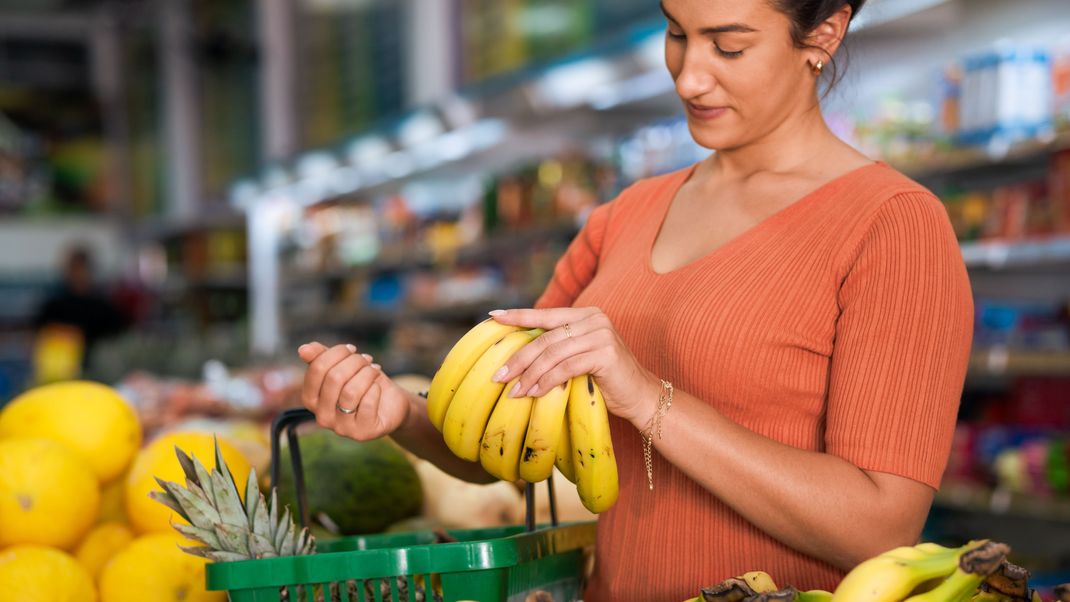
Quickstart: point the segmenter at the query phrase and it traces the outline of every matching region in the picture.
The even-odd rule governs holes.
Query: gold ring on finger
[[[573,335],[572,329],[568,323],[563,324],[563,329],[566,335],[566,338],[571,338]]]
[[[350,415],[354,414],[357,410],[356,408],[350,409],[344,407],[337,403],[336,402],[336,407],[337,411],[343,414]]]

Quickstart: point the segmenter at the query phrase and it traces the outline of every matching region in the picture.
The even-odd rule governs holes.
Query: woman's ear
[[[818,25],[810,34],[807,39],[807,43],[811,46],[823,50],[826,54],[818,58],[827,64],[832,56],[834,56],[846,34],[853,10],[849,3],[845,3],[841,8]]]

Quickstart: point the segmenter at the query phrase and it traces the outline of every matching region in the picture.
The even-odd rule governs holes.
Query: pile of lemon
[[[179,545],[190,545],[171,528],[170,521],[182,519],[148,497],[148,492],[158,488],[153,475],[177,482],[183,475],[174,453],[175,445],[213,465],[213,436],[201,433],[174,433],[158,438],[142,450],[142,430],[134,410],[114,389],[98,383],[78,381],[46,385],[24,393],[0,410],[0,602],[112,602],[143,601],[149,593],[154,600],[221,601],[226,599],[225,593],[204,591],[204,561],[180,551]],[[248,474],[249,462],[232,446],[221,440],[222,454],[236,474]]]

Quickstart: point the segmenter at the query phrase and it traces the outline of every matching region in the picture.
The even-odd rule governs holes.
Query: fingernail
[[[370,362],[373,360],[373,356],[369,354],[363,352],[362,356],[365,360]]]
[[[493,316],[500,316],[505,314],[507,310],[498,309],[496,309],[489,312],[488,311],[488,315]]]
[[[518,395],[520,391],[520,384],[518,381],[512,388],[509,394],[510,398],[516,398]]]
[[[378,370],[381,370],[381,365],[377,363],[372,363],[371,366],[372,367]]]
[[[302,345],[297,348],[298,353],[302,353],[310,346],[307,344]]]
[[[355,345],[349,344],[347,344],[346,347],[351,353],[356,352],[357,349]]]
[[[492,377],[492,381],[496,383],[500,383],[505,381],[505,377],[508,372],[508,368],[506,366],[502,366]]]
[[[539,393],[539,385],[535,383],[529,391],[528,390],[527,396],[537,396]]]

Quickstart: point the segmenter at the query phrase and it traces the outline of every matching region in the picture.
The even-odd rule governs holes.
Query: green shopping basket
[[[595,543],[595,521],[558,525],[552,481],[548,481],[552,524],[536,528],[534,521],[534,487],[529,484],[526,491],[527,515],[526,525],[496,528],[447,531],[456,542],[436,543],[436,533],[424,532],[370,535],[318,542],[316,555],[207,564],[207,589],[228,592],[231,602],[456,602],[467,600],[482,602],[569,602],[581,598],[587,553]],[[287,434],[298,508],[297,513],[302,526],[309,522],[303,475],[295,426],[314,417],[305,410],[291,410],[279,415],[272,427],[271,485],[278,483],[281,432]]]

